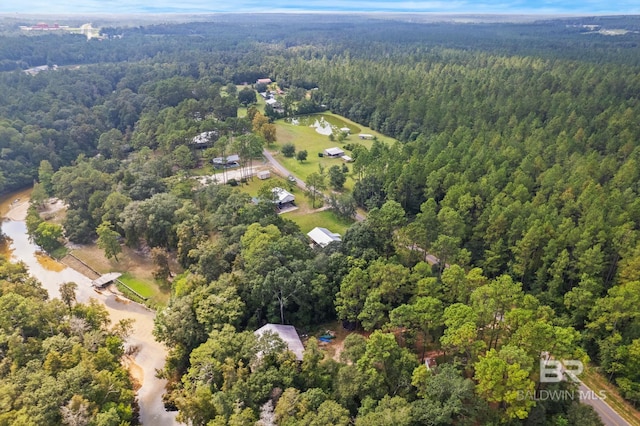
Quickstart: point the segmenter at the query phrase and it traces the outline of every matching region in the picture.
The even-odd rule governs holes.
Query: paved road
[[[581,402],[592,406],[599,415],[605,426],[627,426],[630,424],[625,420],[606,403],[606,399],[602,399],[599,393],[591,389],[581,382],[579,386],[580,396],[580,400]]]
[[[264,148],[263,154],[268,161],[275,170],[284,177],[293,176],[293,174],[278,162],[268,150]],[[304,191],[306,191],[307,187],[304,181],[294,176],[296,181],[296,185]]]

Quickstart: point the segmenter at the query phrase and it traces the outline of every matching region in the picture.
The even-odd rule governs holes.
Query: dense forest
[[[75,302],[75,282],[66,283],[61,286],[62,299],[47,300],[47,293],[36,280],[30,277],[24,265],[10,263],[1,257],[0,262],[0,396],[0,424],[5,425],[87,425],[106,426],[132,422],[137,419],[137,409],[132,382],[127,371],[121,364],[125,342],[132,325],[125,320],[111,327],[107,311],[97,303],[81,304]]]
[[[554,401],[523,397],[544,390],[574,390],[571,382],[541,383],[539,359],[544,351],[560,359],[591,360],[633,405],[640,403],[640,201],[639,20],[634,17],[604,17],[503,24],[422,22],[334,16],[285,18],[269,16],[221,16],[211,22],[103,28],[104,40],[89,40],[73,35],[23,36],[4,31],[0,42],[0,185],[6,191],[37,182],[33,195],[34,206],[53,195],[68,204],[63,234],[74,243],[98,242],[109,257],[119,255],[120,243],[175,258],[184,272],[172,279],[170,304],[157,313],[155,336],[171,349],[163,375],[169,380],[165,404],[180,411],[179,418],[195,425],[219,424],[250,425],[261,419],[266,424],[444,425],[449,424],[602,424],[591,408],[572,400]],[[282,115],[321,111],[323,107],[398,140],[390,145],[375,140],[370,148],[351,142],[353,201],[367,212],[366,219],[352,224],[341,242],[312,250],[297,225],[277,213],[267,196],[256,202],[249,195],[226,185],[199,186],[188,176],[200,161],[234,151],[252,159],[277,141],[272,120]],[[256,337],[252,331],[269,321],[310,329],[336,319],[352,329],[338,358],[327,357],[314,337],[308,339],[301,363],[275,336]],[[283,91],[284,114],[250,108],[246,116],[238,118],[244,90],[235,86],[269,76]],[[98,408],[87,395],[79,393],[76,403],[101,412],[111,410],[128,422],[124,408]],[[210,148],[198,153],[189,142],[204,131],[211,135]],[[49,231],[33,213],[27,223],[36,239]],[[79,315],[89,307],[60,305],[58,315]],[[423,363],[426,352],[439,354],[439,367],[430,370]],[[21,70],[46,63],[59,68],[31,75]],[[0,359],[6,360],[12,339],[0,340]],[[31,318],[35,345],[46,330]],[[615,36],[598,33],[594,28],[628,30]],[[438,257],[437,265],[427,264],[427,252]],[[0,411],[11,418],[22,406]],[[112,345],[111,356],[116,358],[119,340]],[[95,323],[91,328],[105,332],[105,324]],[[50,422],[60,422],[58,406]]]

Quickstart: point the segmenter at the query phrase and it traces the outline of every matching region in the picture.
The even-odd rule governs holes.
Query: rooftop
[[[334,233],[325,228],[320,227],[316,227],[309,232],[307,234],[312,241],[316,244],[324,248],[325,247],[332,242],[341,241],[341,237],[340,234]]]
[[[122,274],[117,272],[112,272],[103,275],[98,278],[97,279],[92,281],[92,285],[95,287],[102,287],[111,282],[119,278]]]
[[[342,156],[344,153],[345,152],[341,149],[337,147],[331,147],[333,148],[328,148],[324,150],[326,155],[333,156]]]
[[[276,202],[282,204],[283,204],[295,201],[295,196],[289,192],[282,188],[278,187],[273,187],[272,191],[276,197]]]
[[[254,332],[254,335],[261,336],[266,332],[270,332],[274,333],[280,337],[288,347],[290,351],[294,353],[297,360],[302,361],[303,359],[304,347],[294,327],[290,325],[272,324],[267,324]]]

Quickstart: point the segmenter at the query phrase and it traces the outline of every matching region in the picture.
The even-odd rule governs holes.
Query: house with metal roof
[[[274,202],[277,204],[278,208],[282,208],[288,205],[292,205],[295,200],[295,196],[289,192],[282,188],[278,187],[275,187],[271,189],[275,197]]]
[[[337,242],[341,241],[341,234],[334,233],[325,228],[320,227],[316,227],[306,234],[312,240],[313,244],[323,248],[333,242]]]
[[[254,332],[254,336],[260,337],[268,332],[275,334],[285,343],[290,351],[294,353],[298,361],[303,361],[304,347],[295,328],[290,325],[272,324],[268,323]]]

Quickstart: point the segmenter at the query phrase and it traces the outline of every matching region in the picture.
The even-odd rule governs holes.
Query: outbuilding
[[[324,150],[324,155],[328,157],[334,158],[338,158],[344,155],[345,154],[343,150],[337,147],[333,147]]]

